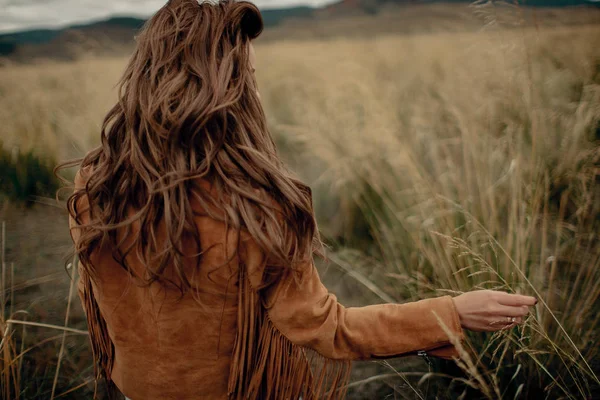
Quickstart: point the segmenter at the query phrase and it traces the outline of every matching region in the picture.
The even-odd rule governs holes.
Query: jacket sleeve
[[[458,357],[458,352],[451,343],[450,336],[462,341],[464,334],[451,295],[402,304],[385,304],[346,308],[338,302],[336,296],[330,293],[322,283],[312,259],[304,266],[300,283],[289,274],[277,283],[261,291],[270,320],[277,329],[294,344],[311,348],[327,358],[353,360],[387,358],[411,354],[421,350],[442,358]],[[246,241],[245,262],[252,288],[259,288],[263,281],[266,262],[262,251],[251,239]]]

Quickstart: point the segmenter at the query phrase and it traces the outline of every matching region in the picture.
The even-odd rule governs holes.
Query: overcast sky
[[[166,0],[0,0],[0,32],[6,32],[43,27],[58,27],[77,22],[81,22],[105,18],[116,14],[147,17],[153,13],[166,3]],[[333,1],[329,0],[254,0],[255,4],[262,8],[282,7],[300,4],[318,6]]]

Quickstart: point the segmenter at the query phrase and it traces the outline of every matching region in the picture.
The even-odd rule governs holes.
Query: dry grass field
[[[348,306],[387,301],[405,301],[480,288],[492,288],[537,296],[541,300],[523,326],[497,334],[470,333],[459,363],[434,362],[432,367],[415,358],[387,363],[359,363],[356,368],[349,398],[590,399],[599,396],[600,254],[600,25],[591,23],[574,26],[530,26],[494,24],[489,23],[475,30],[342,37],[266,40],[257,44],[258,78],[265,109],[280,150],[295,171],[313,187],[319,225],[331,247],[329,267],[323,269],[324,279]],[[0,198],[0,220],[5,220],[2,339],[0,364],[3,399],[18,387],[21,399],[88,398],[93,391],[91,360],[84,333],[85,321],[63,266],[70,245],[64,212],[43,198],[31,209]],[[101,119],[115,98],[114,88],[127,58],[88,56],[74,62],[8,66],[0,69],[0,137],[6,150],[15,153],[29,151],[53,161],[81,156],[98,142]],[[19,320],[52,325],[43,327],[22,325]]]

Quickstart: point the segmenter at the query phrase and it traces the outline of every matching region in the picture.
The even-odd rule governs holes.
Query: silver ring
[[[516,318],[514,317],[512,317],[511,320],[512,323],[515,323],[516,322]]]

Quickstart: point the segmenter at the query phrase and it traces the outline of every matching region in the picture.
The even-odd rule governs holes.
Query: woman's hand
[[[474,331],[494,331],[511,328],[517,324],[522,323],[523,319],[529,312],[529,307],[537,304],[537,299],[533,297],[490,290],[478,290],[465,293],[453,298],[454,303],[459,314],[462,327]]]

